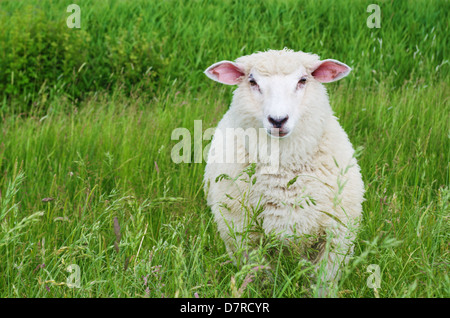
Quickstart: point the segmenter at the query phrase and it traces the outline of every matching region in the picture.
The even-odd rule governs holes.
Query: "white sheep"
[[[239,86],[234,92],[231,106],[219,123],[211,143],[204,178],[208,204],[211,208],[221,236],[231,256],[240,247],[256,242],[262,237],[260,233],[248,230],[249,224],[257,219],[265,234],[275,234],[287,242],[293,242],[306,252],[311,246],[319,250],[312,261],[318,264],[325,264],[323,282],[336,282],[340,275],[340,266],[348,260],[346,256],[352,253],[355,231],[361,219],[364,186],[352,145],[331,109],[324,83],[336,81],[348,75],[351,70],[345,63],[330,59],[320,61],[317,55],[284,49],[280,51],[272,50],[241,57],[234,62],[224,61],[212,65],[204,72],[208,77],[220,83]],[[242,172],[250,166],[255,172],[250,174],[252,182],[248,182]],[[251,129],[258,131],[264,129],[264,134],[252,133]],[[277,168],[270,173],[268,166]],[[257,216],[251,214],[260,208]],[[273,151],[269,154],[270,144]]]

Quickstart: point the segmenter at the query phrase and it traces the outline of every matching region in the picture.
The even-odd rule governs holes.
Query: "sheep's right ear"
[[[245,74],[242,66],[236,63],[228,61],[221,61],[210,66],[204,73],[211,79],[218,82],[229,85],[235,85],[239,83],[242,79]]]

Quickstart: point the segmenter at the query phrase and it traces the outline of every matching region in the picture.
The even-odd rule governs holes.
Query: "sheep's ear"
[[[245,74],[243,70],[243,67],[236,63],[228,61],[221,61],[210,66],[204,73],[211,79],[218,82],[229,85],[235,85],[239,83]]]
[[[312,72],[312,74],[317,81],[324,83],[333,82],[341,79],[349,74],[351,70],[349,66],[339,61],[331,59],[327,59],[319,62],[319,63]]]

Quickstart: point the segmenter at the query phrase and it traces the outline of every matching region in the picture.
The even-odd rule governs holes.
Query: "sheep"
[[[324,264],[321,280],[325,287],[337,282],[341,274],[340,266],[348,262],[348,256],[353,253],[354,239],[362,217],[362,203],[364,199],[364,185],[353,147],[332,111],[324,83],[336,81],[348,75],[352,69],[342,62],[332,59],[319,60],[319,55],[285,49],[260,52],[238,58],[235,62],[223,61],[213,64],[204,71],[210,79],[226,85],[237,85],[230,107],[218,124],[211,142],[204,174],[204,180],[207,203],[211,209],[221,237],[231,258],[240,247],[247,247],[261,239],[262,231],[247,231],[249,223],[258,220],[264,234],[274,235],[304,251],[314,248],[318,251],[310,261],[315,264],[317,274],[319,264]],[[269,156],[267,149],[272,144],[276,144],[276,160]],[[231,160],[218,160],[220,154],[231,153]],[[249,167],[254,169],[247,180],[242,176]],[[249,134],[250,129],[263,131],[264,134]],[[230,130],[239,131],[230,137],[226,133]],[[243,204],[261,209],[245,209]],[[275,171],[270,172],[269,166],[276,167]]]

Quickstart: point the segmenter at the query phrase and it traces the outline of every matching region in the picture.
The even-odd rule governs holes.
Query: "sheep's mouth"
[[[267,133],[271,136],[281,138],[288,136],[290,133],[291,132],[283,129],[273,128],[269,129],[271,130],[267,130]]]

